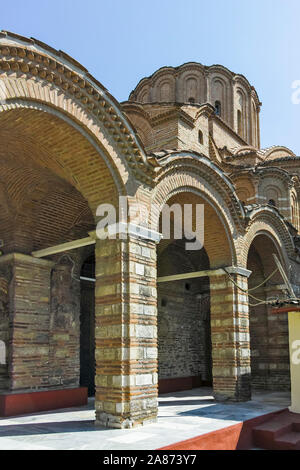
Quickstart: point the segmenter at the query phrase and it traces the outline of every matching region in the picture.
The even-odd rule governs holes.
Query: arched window
[[[281,208],[280,203],[281,191],[276,188],[272,186],[268,186],[266,189],[265,196],[267,204],[273,207],[275,207],[279,209],[280,210]]]
[[[221,116],[221,103],[220,101],[216,101],[215,104],[215,113],[217,116]]]
[[[2,341],[0,341],[0,363],[1,365],[5,365],[6,363],[6,347],[4,342]]]
[[[203,133],[200,129],[198,133],[198,139],[200,144],[203,145]]]

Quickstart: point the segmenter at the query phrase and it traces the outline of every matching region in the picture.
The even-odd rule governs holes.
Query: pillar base
[[[95,427],[101,427],[117,429],[130,429],[134,427],[144,426],[148,424],[152,424],[157,422],[157,415],[149,416],[139,419],[135,420],[129,418],[125,419],[120,416],[115,416],[108,413],[102,412],[100,413],[96,412],[96,416]]]
[[[218,393],[213,393],[213,396],[216,402],[221,402],[219,403],[226,402],[230,402],[234,403],[241,402],[246,402],[251,400],[251,395],[249,396],[229,396],[224,394]]]
[[[289,408],[289,410],[291,413],[300,414],[300,406],[295,406],[291,405]]]
[[[86,405],[88,400],[88,389],[84,387],[71,389],[20,393],[0,393],[0,417],[8,417],[45,411],[82,406]]]

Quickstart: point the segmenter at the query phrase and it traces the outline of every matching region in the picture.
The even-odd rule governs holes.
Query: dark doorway
[[[80,279],[81,279],[81,302],[80,325],[80,385],[83,387],[87,387],[89,396],[95,396],[95,256],[91,255],[84,263],[82,267]]]
[[[212,352],[210,318],[210,285],[208,277],[202,277],[169,281],[158,282],[158,363],[159,393],[167,393],[195,388],[203,386],[212,386]],[[186,251],[185,246],[186,240],[175,240],[170,243],[162,242],[158,248],[158,278],[169,276],[205,270],[209,269],[209,260],[205,249],[198,251]]]

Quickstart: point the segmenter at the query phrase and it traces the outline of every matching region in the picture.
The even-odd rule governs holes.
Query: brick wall
[[[80,368],[80,324],[79,320],[80,312],[80,283],[78,274],[74,269],[75,261],[69,256],[62,256],[60,261],[56,264],[52,272],[51,279],[51,304],[49,338],[49,387],[53,387],[70,388],[79,386]]]
[[[23,255],[8,255],[8,260],[12,265],[13,276],[11,285],[10,298],[10,386],[11,390],[36,390],[48,387],[49,365],[49,338],[50,316],[50,276],[53,263],[49,261],[36,259]]]
[[[160,284],[158,290],[158,375],[160,379],[183,377],[201,377],[202,381],[207,381],[211,380],[210,333],[209,296],[201,293],[201,282],[195,281],[182,281],[168,282]]]

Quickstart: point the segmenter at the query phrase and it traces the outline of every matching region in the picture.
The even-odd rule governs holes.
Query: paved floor
[[[211,395],[211,388],[202,388],[189,391],[166,394],[159,397],[159,415],[157,423],[129,430],[112,430],[94,427],[94,419],[93,400],[91,399],[86,407],[70,409],[12,418],[0,418],[0,450],[128,450],[152,450],[235,424],[270,412],[285,408],[290,405],[290,394],[283,392],[262,392],[254,395],[252,400],[244,403],[224,404],[216,403]]]

